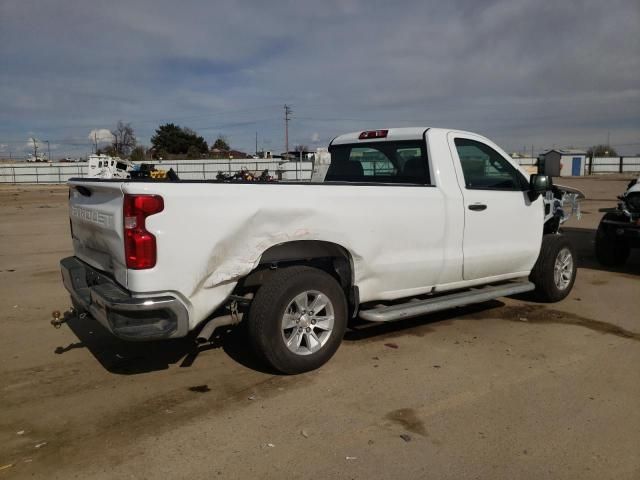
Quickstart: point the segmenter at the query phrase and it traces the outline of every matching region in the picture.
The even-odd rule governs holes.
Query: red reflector
[[[363,139],[382,138],[386,138],[388,133],[388,130],[384,129],[386,130],[380,130],[366,131],[362,132],[359,136],[359,139]]]
[[[131,195],[127,194],[124,196],[123,211],[124,241],[126,263],[128,269],[146,269],[154,267],[156,263],[157,257],[156,241],[155,236],[146,230],[145,219],[149,216],[161,212],[164,208],[164,203],[162,197],[155,195]]]

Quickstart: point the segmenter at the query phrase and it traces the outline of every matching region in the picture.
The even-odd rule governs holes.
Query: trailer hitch
[[[78,314],[73,307],[66,311],[62,315],[59,310],[54,310],[52,313],[52,319],[50,322],[54,328],[59,329],[63,324],[67,323],[69,319],[75,316],[82,320],[88,315],[85,312]]]
[[[57,329],[59,329],[67,320],[66,316],[64,316],[61,320],[61,312],[58,310],[56,310],[52,312],[52,317],[53,317],[50,323]]]

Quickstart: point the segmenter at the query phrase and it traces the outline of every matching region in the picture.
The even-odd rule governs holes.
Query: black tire
[[[627,241],[616,237],[614,229],[601,221],[596,232],[595,245],[595,252],[596,258],[601,265],[608,267],[618,267],[624,265],[630,254],[630,247]],[[619,219],[618,217],[608,212],[602,219]]]
[[[278,270],[257,292],[250,306],[247,325],[250,341],[256,353],[274,369],[285,374],[295,374],[314,370],[326,363],[336,352],[343,338],[347,324],[347,303],[344,292],[336,280],[330,275],[319,269],[303,266],[294,266]],[[327,336],[326,342],[315,352],[302,354],[293,352],[287,345],[283,328],[283,319],[287,308],[299,294],[312,291],[319,292],[329,299],[333,309],[333,328]],[[308,325],[303,331],[311,331],[319,333],[322,339],[323,331]],[[299,348],[305,348],[305,343],[312,340],[302,332],[303,339]],[[304,321],[312,321],[305,318]]]
[[[574,248],[569,240],[564,236],[557,234],[543,235],[541,248],[539,256],[532,270],[529,278],[534,284],[536,288],[534,293],[537,300],[550,303],[559,301],[565,298],[570,292],[574,284],[577,272],[577,258]],[[566,273],[571,278],[557,281],[556,283],[555,271],[556,263],[562,253],[563,257],[567,252],[570,254],[571,262],[571,271]]]

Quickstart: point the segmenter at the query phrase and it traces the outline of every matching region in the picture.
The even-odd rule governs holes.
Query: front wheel
[[[570,292],[574,284],[577,272],[577,258],[573,246],[564,236],[556,234],[544,235],[539,256],[529,277],[536,287],[535,294],[538,300],[551,303],[564,299]]]
[[[304,266],[293,266],[276,271],[270,279],[257,292],[251,304],[248,319],[249,338],[258,355],[264,359],[269,365],[281,373],[294,374],[313,370],[325,364],[336,352],[342,340],[347,324],[347,303],[343,290],[335,279],[324,271]]]

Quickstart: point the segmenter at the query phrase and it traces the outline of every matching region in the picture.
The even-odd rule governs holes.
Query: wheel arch
[[[271,246],[262,253],[256,267],[241,282],[241,288],[250,288],[260,286],[268,280],[273,271],[289,266],[298,265],[308,265],[325,271],[334,277],[339,283],[345,292],[349,305],[353,310],[357,310],[359,299],[358,289],[355,283],[355,267],[352,253],[346,248],[336,243],[323,240],[293,240]]]

